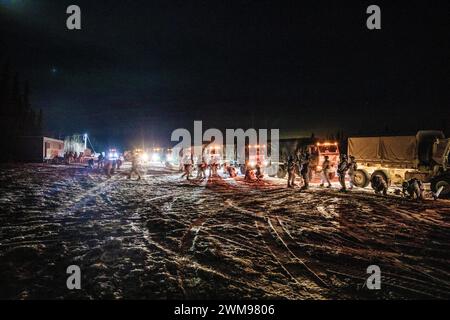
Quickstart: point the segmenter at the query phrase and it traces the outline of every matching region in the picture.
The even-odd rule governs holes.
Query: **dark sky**
[[[1,60],[9,58],[23,79],[29,79],[32,87],[32,105],[44,109],[47,128],[55,134],[88,133],[100,143],[126,145],[144,140],[159,143],[169,141],[172,130],[181,127],[192,128],[194,120],[203,120],[205,128],[280,128],[284,136],[315,133],[319,135],[342,129],[349,134],[412,133],[419,129],[450,129],[450,1],[250,1],[160,1],[0,0]],[[371,31],[366,28],[366,7],[374,2],[382,9],[382,30]],[[66,7],[71,4],[80,5],[82,12],[82,31],[66,30]]]

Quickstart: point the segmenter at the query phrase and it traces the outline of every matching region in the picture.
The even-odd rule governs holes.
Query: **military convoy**
[[[348,138],[348,156],[354,156],[358,164],[358,168],[353,177],[353,182],[355,186],[364,188],[368,186],[373,176],[380,176],[388,185],[401,183],[412,178],[416,178],[430,185],[433,192],[440,190],[441,197],[450,195],[450,173],[448,159],[450,151],[450,139],[446,139],[442,131],[419,131],[415,136],[389,136],[367,137],[354,137]],[[253,167],[257,164],[263,169],[266,174],[272,177],[285,178],[287,174],[287,159],[289,155],[297,156],[303,151],[308,151],[311,155],[311,179],[320,174],[322,170],[321,164],[327,155],[331,164],[330,179],[335,178],[340,152],[338,143],[334,141],[315,142],[308,138],[300,138],[298,139],[284,139],[279,141],[279,150],[273,150],[271,145],[246,145],[247,163],[239,163],[235,160],[227,160],[225,146],[218,146],[213,143],[203,145],[203,156],[209,161],[213,159],[220,164],[226,163],[240,169],[241,173],[244,173],[246,165]],[[173,167],[182,162],[183,157],[191,152],[175,155],[169,148],[163,157],[167,166]],[[279,158],[277,162],[273,161],[270,152],[278,152]],[[249,152],[252,147],[256,152]]]
[[[389,184],[400,184],[404,181],[412,178],[416,178],[426,183],[430,183],[431,189],[434,192],[440,191],[441,196],[448,196],[450,193],[450,174],[448,161],[450,150],[450,139],[446,139],[444,135],[441,131],[420,131],[414,136],[363,137],[353,137],[348,139],[348,156],[354,156],[358,164],[358,169],[355,173],[353,180],[354,184],[359,187],[366,187],[369,183],[372,177],[378,175]]]

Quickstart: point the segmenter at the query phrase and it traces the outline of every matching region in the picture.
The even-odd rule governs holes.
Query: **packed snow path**
[[[3,166],[0,170],[0,298],[71,298],[131,298],[135,299],[234,298],[338,299],[397,298],[450,298],[450,201],[441,200],[419,203],[402,199],[393,195],[387,197],[377,196],[366,189],[343,194],[334,189],[313,188],[305,192],[285,188],[285,180],[270,179],[256,183],[245,183],[242,178],[232,179],[219,178],[190,182],[180,179],[180,174],[160,168],[147,168],[142,181],[127,180],[124,170],[109,179],[97,172],[78,167],[33,165]],[[66,286],[66,267],[78,264],[82,273],[82,290],[69,291]],[[365,284],[369,264],[381,267],[381,290],[368,290]]]

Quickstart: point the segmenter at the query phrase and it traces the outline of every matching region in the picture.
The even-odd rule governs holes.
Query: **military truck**
[[[312,138],[300,138],[296,139],[285,139],[279,141],[279,162],[270,162],[270,171],[268,168],[269,176],[276,176],[279,178],[285,178],[287,175],[287,160],[290,155],[297,159],[301,152],[305,150],[309,152],[311,156],[310,169],[310,180],[316,175],[321,174],[322,170],[321,164],[323,163],[325,156],[328,156],[330,161],[331,169],[329,173],[329,178],[332,179],[335,177],[337,166],[339,159],[339,147],[337,142],[333,141],[326,141],[313,143]],[[272,152],[276,152],[273,149]]]
[[[353,180],[354,184],[359,187],[366,187],[373,176],[378,175],[389,184],[400,184],[404,181],[415,177],[425,183],[430,183],[431,191],[436,192],[441,189],[441,196],[446,196],[450,195],[450,174],[448,160],[450,149],[450,139],[446,139],[442,131],[420,131],[414,136],[391,136],[369,137],[353,137],[348,139],[348,156],[354,156],[358,164],[358,169],[355,173]]]

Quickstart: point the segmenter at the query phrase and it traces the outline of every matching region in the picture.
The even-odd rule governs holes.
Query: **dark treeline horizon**
[[[32,107],[32,103],[30,98],[31,90],[29,82],[20,78],[20,74],[14,70],[10,62],[6,61],[1,67],[0,74],[0,126],[2,129],[2,134],[0,138],[0,148],[2,151],[0,158],[2,161],[14,159],[18,138],[22,136],[39,136],[43,134],[43,113],[42,109],[37,110]]]

